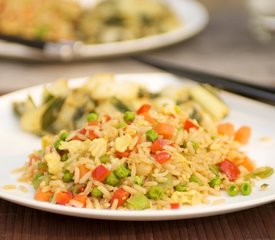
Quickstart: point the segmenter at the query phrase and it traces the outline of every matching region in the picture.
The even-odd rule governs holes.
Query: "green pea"
[[[37,173],[33,178],[33,179],[32,183],[34,188],[37,189],[42,181],[44,176],[42,173]]]
[[[199,144],[197,142],[193,142],[192,140],[192,146],[194,150],[197,150],[199,148]]]
[[[127,165],[123,164],[121,165],[114,171],[115,175],[119,178],[123,178],[127,177],[130,173],[130,170],[125,166]]]
[[[151,129],[146,132],[146,136],[147,140],[152,141],[150,142],[154,142],[158,137],[158,134],[155,130]]]
[[[98,198],[103,196],[103,193],[96,187],[94,188],[93,188],[91,192],[92,196]]]
[[[203,185],[201,181],[196,175],[192,174],[189,179],[190,182],[194,182],[200,184],[198,185]]]
[[[120,181],[116,175],[112,172],[111,173],[107,178],[106,177],[105,183],[112,186],[116,186],[118,185]]]
[[[134,183],[141,186],[143,183],[143,179],[139,176],[135,176],[134,179]]]
[[[150,203],[147,197],[144,195],[140,193],[136,193],[138,194],[133,195],[127,200],[128,206],[130,209],[137,210],[141,210],[145,209],[150,208]]]
[[[217,173],[218,175],[220,171],[220,167],[217,165],[211,165],[209,168],[213,173],[217,175]]]
[[[62,132],[60,136],[60,140],[65,141],[66,139],[69,135],[69,133],[67,132]]]
[[[128,125],[124,122],[120,122],[120,124],[119,122],[117,128],[123,128],[127,126]]]
[[[124,114],[124,119],[127,123],[128,122],[134,121],[135,117],[135,113],[131,111],[126,111]]]
[[[88,113],[87,120],[89,122],[98,120],[98,114],[96,113],[90,113],[89,115]]]
[[[59,148],[61,144],[61,141],[63,140],[58,139],[54,144],[54,148],[57,150],[59,150]]]
[[[63,181],[66,182],[71,182],[73,179],[73,174],[69,172],[65,172],[63,176]]]
[[[175,187],[175,189],[176,191],[181,192],[185,192],[187,188],[186,184],[181,183],[179,184]]]
[[[110,156],[106,154],[102,155],[99,159],[101,163],[106,163],[110,162]]]
[[[221,183],[221,178],[218,176],[216,176],[216,177],[212,179],[209,183],[210,187],[214,188],[215,186],[219,186]]]
[[[61,160],[62,161],[64,162],[68,160],[68,153],[67,155],[66,153],[62,155]]]
[[[240,191],[242,195],[250,195],[252,191],[252,187],[250,183],[247,182],[243,183],[240,187]]]
[[[238,194],[239,190],[237,186],[234,184],[232,184],[228,186],[227,191],[228,195],[231,196],[236,196]]]
[[[164,196],[164,191],[161,187],[157,186],[154,186],[150,187],[147,194],[150,199],[157,200],[162,199]]]

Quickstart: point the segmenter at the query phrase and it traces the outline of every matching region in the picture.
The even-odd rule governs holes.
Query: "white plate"
[[[93,44],[80,46],[79,55],[74,58],[79,59],[94,58],[114,56],[145,51],[174,44],[187,39],[199,33],[206,25],[208,21],[208,13],[204,6],[198,2],[193,0],[164,0],[173,10],[182,22],[182,26],[174,31],[139,39],[119,42],[102,44]],[[54,58],[59,59],[55,56],[47,56],[41,51],[17,44],[9,43],[0,40],[0,56],[12,57],[25,59],[44,60],[50,60]]]
[[[268,179],[257,182],[256,186],[250,196],[243,196],[229,197],[225,194],[221,197],[226,199],[225,203],[218,205],[208,204],[210,205],[185,206],[178,210],[157,210],[135,211],[101,210],[81,209],[50,204],[36,201],[33,199],[34,193],[31,186],[24,184],[31,190],[27,193],[24,193],[19,190],[4,190],[3,186],[7,184],[13,184],[20,185],[17,181],[18,175],[10,173],[15,169],[21,167],[27,159],[28,154],[40,147],[40,140],[36,137],[21,131],[11,108],[12,101],[23,99],[29,94],[38,97],[42,90],[42,86],[38,86],[9,94],[0,98],[0,130],[1,134],[0,151],[0,197],[9,201],[22,205],[41,210],[68,215],[91,218],[118,220],[162,220],[192,218],[226,213],[253,207],[267,203],[275,200],[275,174]],[[227,93],[222,93],[222,97],[231,108],[231,112],[227,120],[233,122],[238,126],[244,124],[251,126],[253,130],[252,138],[249,145],[244,149],[253,160],[255,160],[258,166],[263,166],[268,165],[275,168],[275,126],[273,122],[275,118],[275,108],[270,106]],[[152,74],[131,74],[117,75],[118,80],[124,80],[135,81],[147,84],[149,88],[155,91],[160,89],[167,85],[175,85],[186,84],[186,82],[181,81],[169,74],[154,73]],[[266,191],[260,191],[259,186],[264,183],[270,184]],[[72,80],[71,85],[77,85],[83,83],[84,79]],[[272,140],[266,142],[260,141],[261,137],[272,137]],[[211,200],[216,199],[211,196]]]

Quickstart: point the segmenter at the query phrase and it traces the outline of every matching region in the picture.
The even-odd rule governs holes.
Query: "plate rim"
[[[179,12],[183,12],[186,7],[192,9],[197,12],[193,21],[189,23],[188,21],[186,26],[181,18],[182,26],[174,30],[168,32],[136,39],[102,44],[80,44],[78,49],[79,53],[74,56],[70,59],[63,58],[57,55],[50,55],[44,54],[39,50],[33,49],[29,47],[18,44],[5,42],[6,41],[0,41],[0,56],[2,57],[42,61],[72,61],[88,59],[94,59],[110,57],[121,56],[156,49],[179,43],[196,35],[206,27],[209,21],[209,14],[205,6],[201,3],[195,0],[173,0],[182,8],[178,8]],[[165,0],[166,4],[172,5],[169,0]],[[13,52],[8,52],[9,48]]]

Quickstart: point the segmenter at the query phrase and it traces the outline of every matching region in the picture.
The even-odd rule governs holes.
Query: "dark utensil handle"
[[[15,36],[12,36],[0,34],[0,39],[11,42],[21,44],[26,46],[31,47],[42,50],[45,48],[46,44],[46,42],[38,40],[31,40]]]
[[[239,94],[250,98],[259,100],[264,101],[271,104],[275,104],[275,88],[269,88],[261,86],[254,84],[245,83],[237,80],[200,71],[188,68],[182,66],[178,66],[164,61],[151,59],[152,58],[143,57],[137,56],[139,57],[133,57],[134,59],[157,68],[174,74],[188,78],[197,82],[210,84],[227,91]]]

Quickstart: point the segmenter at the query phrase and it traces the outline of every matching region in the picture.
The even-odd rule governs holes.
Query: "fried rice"
[[[149,209],[173,209],[185,205],[205,204],[209,202],[209,196],[219,196],[223,190],[233,195],[233,186],[244,195],[250,194],[253,183],[247,176],[255,171],[255,166],[245,153],[240,150],[241,142],[237,141],[234,136],[216,129],[210,131],[203,127],[182,110],[169,114],[164,111],[158,110],[147,104],[143,104],[137,111],[123,113],[115,112],[111,116],[103,112],[98,114],[92,113],[87,118],[87,123],[81,128],[70,132],[62,131],[57,135],[43,137],[41,150],[32,152],[25,166],[21,181],[29,181],[34,187],[36,192],[34,198],[40,201],[46,201],[51,203],[82,208],[138,210]]]

